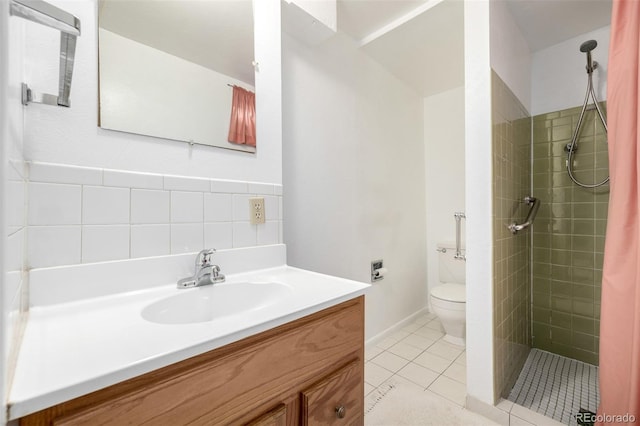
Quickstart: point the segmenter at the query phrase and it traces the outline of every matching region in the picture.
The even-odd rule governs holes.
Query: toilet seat
[[[431,296],[438,299],[449,302],[458,303],[466,303],[466,286],[461,284],[445,283],[435,287],[431,291]]]

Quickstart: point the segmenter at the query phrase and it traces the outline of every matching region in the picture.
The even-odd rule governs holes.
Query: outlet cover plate
[[[250,197],[249,200],[249,204],[250,224],[261,224],[265,223],[265,212],[264,197]]]

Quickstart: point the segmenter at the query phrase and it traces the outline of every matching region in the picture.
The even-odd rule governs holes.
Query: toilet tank
[[[466,284],[466,272],[465,274],[466,260],[455,259],[455,244],[451,243],[439,243],[437,246],[439,259],[438,263],[439,279],[440,283],[449,283]],[[464,249],[462,249],[462,254],[466,253]]]

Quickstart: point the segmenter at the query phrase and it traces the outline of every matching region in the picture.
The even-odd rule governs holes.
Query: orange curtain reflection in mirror
[[[255,93],[249,91],[237,86],[233,86],[233,94],[229,133],[228,136],[228,141],[232,143],[249,145],[250,146],[256,146],[256,128],[255,119],[256,115],[255,104]]]

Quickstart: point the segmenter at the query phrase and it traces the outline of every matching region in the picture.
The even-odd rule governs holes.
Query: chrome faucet
[[[180,279],[177,284],[177,288],[181,289],[209,285],[226,281],[225,280],[225,275],[220,273],[220,266],[211,264],[211,257],[217,251],[214,249],[206,249],[199,252],[196,258],[195,265],[195,272],[194,276]]]

